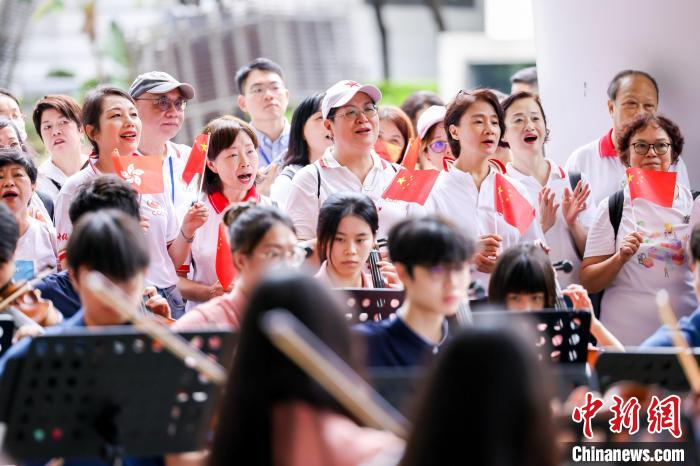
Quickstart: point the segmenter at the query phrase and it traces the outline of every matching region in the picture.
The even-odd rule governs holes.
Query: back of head
[[[469,329],[452,340],[441,355],[419,403],[412,433],[401,466],[424,466],[436,464],[477,464],[481,466],[548,466],[557,464],[555,441],[548,396],[543,386],[542,369],[531,349],[515,335],[503,330],[485,329]]]
[[[76,272],[81,267],[93,271],[97,271],[116,281],[123,282],[131,279],[140,272],[144,272],[149,264],[149,251],[143,232],[136,219],[122,211],[111,209],[107,209],[88,213],[82,216],[75,225],[67,246],[67,261],[69,268]]]
[[[4,203],[0,202],[0,265],[8,263],[13,260],[19,237],[19,227],[13,214]],[[0,283],[0,287],[5,284]]]
[[[545,306],[550,308],[554,306],[556,298],[556,289],[554,272],[550,260],[541,247],[532,243],[521,243],[505,250],[498,258],[489,283],[489,303],[505,306],[508,293],[532,293],[545,292]]]
[[[86,213],[104,209],[114,209],[122,211],[136,220],[140,221],[140,210],[138,197],[138,193],[132,188],[130,184],[120,179],[114,175],[101,175],[80,186],[79,190],[70,205],[69,212],[69,216],[71,223],[75,224],[82,215]]]
[[[350,192],[339,192],[331,195],[324,202],[319,211],[317,226],[317,248],[321,261],[326,260],[328,249],[331,245],[337,233],[341,220],[348,216],[356,216],[366,222],[375,236],[378,229],[378,211],[373,201],[367,195]]]
[[[281,403],[303,401],[317,408],[324,408],[339,412],[343,411],[325,391],[274,346],[260,328],[261,319],[269,310],[286,309],[342,359],[352,366],[356,367],[350,332],[342,311],[342,305],[334,295],[315,279],[293,271],[277,271],[262,281],[250,298],[242,325],[234,363],[229,379],[226,397],[223,403],[210,461],[211,465],[246,464],[264,465],[272,463],[272,413],[275,406]]]
[[[475,245],[473,239],[465,237],[459,229],[449,221],[436,217],[426,216],[428,217],[412,218],[406,219],[398,223],[390,230],[388,240],[390,257],[393,262],[403,264],[409,274],[411,274],[414,266],[431,267],[446,264],[461,264],[470,259],[474,253]]]

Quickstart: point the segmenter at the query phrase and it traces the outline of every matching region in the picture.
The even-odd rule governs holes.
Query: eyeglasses
[[[657,155],[665,155],[668,151],[672,144],[663,142],[658,142],[652,145],[645,142],[637,142],[632,144],[633,147],[636,153],[643,156],[648,154],[650,148],[653,148],[654,153]]]
[[[64,119],[59,120],[55,125],[56,127],[62,130],[67,126],[75,122],[64,117]],[[53,124],[49,123],[47,123],[41,127],[41,131],[44,132],[48,132],[52,130],[54,126]]]
[[[276,250],[272,250],[265,252],[261,252],[257,253],[258,256],[269,262],[283,262],[287,265],[294,268],[300,267],[307,257],[308,253],[306,248],[299,246],[295,246],[292,250],[284,251]]]
[[[377,115],[377,107],[373,105],[367,107],[360,111],[359,109],[351,109],[344,113],[336,113],[335,117],[339,117],[344,119],[347,121],[355,121],[359,116],[362,112],[369,120]]]
[[[248,90],[248,94],[258,97],[263,96],[268,90],[274,94],[279,94],[284,88],[284,84],[277,82],[275,82],[268,85],[254,85]]]
[[[433,152],[438,153],[442,153],[446,150],[448,145],[447,141],[441,140],[436,140],[428,145],[428,148]]]
[[[179,98],[172,100],[165,96],[162,96],[157,98],[138,98],[135,100],[149,100],[154,102],[154,106],[158,107],[159,111],[165,112],[169,109],[171,105],[176,109],[174,110],[181,112],[185,110],[187,105],[187,100],[183,98]]]

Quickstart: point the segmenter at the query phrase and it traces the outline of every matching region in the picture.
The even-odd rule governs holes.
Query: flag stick
[[[203,182],[206,169],[206,165],[209,146],[209,140],[206,145],[206,147],[203,159],[203,165],[199,181],[199,185],[196,198],[197,203],[200,199],[203,187]]]

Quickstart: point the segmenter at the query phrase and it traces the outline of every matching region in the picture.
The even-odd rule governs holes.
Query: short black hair
[[[445,106],[444,101],[435,92],[427,90],[420,90],[414,92],[404,100],[400,107],[411,120],[415,129],[417,124],[418,116],[417,116],[420,111],[434,105]]]
[[[149,264],[149,256],[148,245],[143,232],[136,219],[122,211],[114,209],[103,209],[83,215],[75,225],[67,245],[67,264],[76,273],[81,266],[93,271],[97,271],[114,280],[122,282],[132,279],[135,275],[145,270]]]
[[[244,88],[249,74],[254,70],[258,70],[272,72],[278,74],[284,80],[282,68],[278,64],[267,58],[259,57],[238,69],[235,76],[235,80],[239,93],[240,94],[244,94]]]
[[[367,195],[350,192],[335,193],[328,197],[322,205],[319,211],[317,227],[317,250],[321,261],[328,259],[327,253],[332,244],[337,232],[339,225],[343,218],[354,215],[366,222],[375,236],[378,229],[378,212],[374,203]]]
[[[8,165],[19,165],[24,169],[33,186],[36,182],[38,174],[37,169],[33,161],[23,152],[18,148],[0,148],[0,167],[4,167]]]
[[[307,121],[316,113],[321,111],[321,104],[325,93],[321,93],[313,96],[306,97],[293,112],[290,128],[289,141],[288,148],[283,158],[282,167],[289,165],[300,165],[305,166],[310,163],[309,156],[309,148],[304,136],[304,128]]]
[[[431,267],[443,264],[458,264],[470,260],[474,253],[475,247],[474,241],[463,234],[456,225],[444,219],[434,216],[428,216],[402,220],[391,228],[388,239],[389,253],[392,262],[403,264],[410,276],[412,276],[414,266]]]
[[[71,223],[75,224],[79,219],[84,214],[102,209],[114,209],[122,211],[138,221],[140,220],[140,206],[138,198],[138,193],[132,188],[130,184],[120,179],[114,175],[109,174],[99,176],[81,185],[69,208],[69,216]]]
[[[656,80],[648,73],[643,71],[630,69],[626,69],[617,73],[613,78],[609,84],[607,91],[608,98],[612,101],[615,101],[619,90],[620,84],[623,78],[631,76],[640,76],[649,80],[653,85],[656,91],[657,101],[659,96],[659,88]]]
[[[689,244],[689,248],[691,256],[691,259],[695,262],[700,261],[700,224],[696,224],[692,231]]]
[[[490,303],[505,306],[508,293],[536,293],[543,292],[545,296],[545,306],[553,309],[556,299],[556,290],[554,270],[548,257],[541,247],[532,243],[521,243],[507,249],[499,256],[489,282],[488,298]]]
[[[6,264],[13,260],[19,237],[19,228],[14,215],[4,203],[0,203],[0,264]]]
[[[515,72],[510,78],[510,83],[516,83],[537,84],[538,80],[537,68],[535,66],[523,68]]]
[[[290,218],[283,212],[272,206],[260,206],[250,202],[245,202],[232,205],[224,214],[223,221],[228,228],[229,240],[230,247],[232,252],[238,252],[247,256],[251,254],[256,247],[271,228],[279,223],[288,227],[292,232],[297,233]]]

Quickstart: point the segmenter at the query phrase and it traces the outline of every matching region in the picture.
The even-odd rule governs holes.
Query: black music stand
[[[601,387],[604,390],[614,383],[625,380],[639,382],[643,384],[655,384],[672,391],[689,391],[690,387],[678,360],[676,348],[628,348],[627,352],[606,351],[599,356],[595,367]],[[693,350],[696,359],[700,364],[700,350]]]
[[[0,316],[0,356],[2,356],[9,348],[12,344],[12,340],[14,332],[15,327],[14,320],[12,316],[8,314],[2,313]]]
[[[0,417],[7,425],[4,448],[14,460],[31,461],[52,458],[101,458],[109,464],[120,464],[123,456],[138,457],[160,456],[166,453],[192,451],[200,449],[210,429],[210,420],[221,393],[220,387],[202,377],[149,337],[130,327],[105,327],[97,332],[93,329],[70,329],[59,335],[37,337],[31,342],[25,355],[9,361],[3,379],[3,388],[0,400]],[[230,361],[235,334],[219,331],[183,332],[184,337],[227,367]]]
[[[391,318],[401,306],[405,297],[405,292],[402,290],[383,288],[377,289],[355,288],[341,288],[336,290],[344,294],[343,298],[348,307],[346,317],[351,324],[366,322],[376,322]]]

